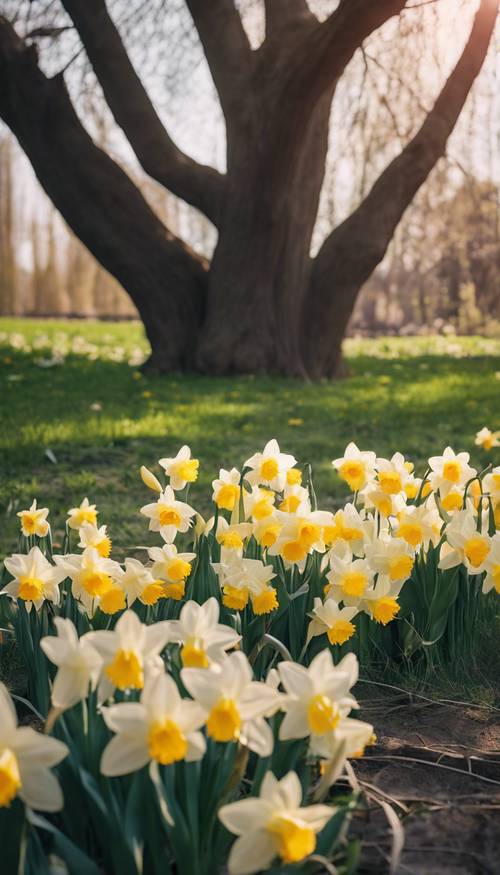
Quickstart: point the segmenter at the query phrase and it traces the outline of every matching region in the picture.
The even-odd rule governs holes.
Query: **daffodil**
[[[143,625],[133,611],[127,610],[119,619],[114,630],[101,630],[87,633],[86,638],[99,653],[103,661],[103,669],[99,686],[100,700],[103,701],[109,697],[116,688],[120,690],[143,689],[146,678],[157,674],[164,669],[160,654],[167,644],[169,632],[166,622],[158,622],[149,626]]]
[[[100,555],[96,548],[88,547],[80,554],[56,555],[54,559],[63,577],[69,577],[72,582],[72,595],[81,602],[89,614],[93,613],[98,604],[98,600],[104,597],[107,592],[116,588],[117,582],[122,574],[122,570],[117,562]],[[125,606],[123,598],[121,606]]]
[[[96,505],[91,505],[87,497],[85,497],[79,506],[69,510],[67,522],[69,528],[76,530],[80,529],[84,523],[96,524],[98,513],[96,509]]]
[[[261,485],[266,486],[275,491],[282,492],[287,480],[287,472],[295,466],[296,460],[292,455],[281,453],[278,443],[274,438],[266,444],[262,453],[256,453],[247,460],[244,467],[252,469],[246,475],[246,479],[252,486],[257,485]]]
[[[500,595],[500,533],[498,532],[491,538],[491,548],[484,563],[484,569],[486,573],[484,578],[482,590],[485,595],[493,589]]]
[[[444,570],[454,567],[462,562],[472,575],[481,573],[491,548],[491,539],[488,535],[478,531],[475,515],[466,509],[456,513],[445,530],[446,539],[441,548],[439,567]]]
[[[266,549],[273,546],[277,541],[282,528],[283,524],[276,514],[272,514],[253,524],[253,535],[258,544],[262,547]]]
[[[323,532],[323,538],[326,545],[331,545],[340,540],[345,541],[351,551],[355,555],[359,555],[363,552],[364,538],[364,521],[359,512],[352,503],[347,503],[344,508],[338,511],[334,514],[332,523],[324,527]]]
[[[302,807],[302,787],[296,772],[290,772],[279,781],[270,771],[263,778],[259,798],[251,797],[221,807],[218,816],[228,831],[238,836],[231,850],[228,861],[229,875],[252,875],[268,868],[277,856],[283,864],[300,862],[313,853],[316,847],[316,834],[321,831],[337,809],[321,804]]]
[[[400,606],[397,600],[404,582],[403,580],[393,581],[389,580],[387,576],[380,575],[373,587],[366,591],[362,599],[359,604],[359,609],[365,612],[376,622],[384,626],[391,622],[396,617],[400,610]]]
[[[440,538],[441,529],[443,524],[435,504],[425,504],[418,506],[409,506],[402,510],[397,519],[396,530],[397,537],[403,539],[415,550],[422,546],[425,550],[431,542],[435,546]]]
[[[52,690],[51,700],[54,707],[61,710],[68,709],[86,697],[90,689],[95,690],[99,678],[102,665],[102,658],[86,635],[79,638],[75,627],[70,619],[55,617],[54,622],[57,632],[57,636],[46,636],[41,640],[40,645],[48,659],[58,667]]]
[[[186,602],[183,606],[178,620],[168,621],[167,625],[169,641],[181,644],[181,660],[184,667],[208,668],[214,663],[222,663],[225,657],[226,651],[235,646],[242,637],[230,627],[219,622],[219,602],[212,596],[204,604],[200,605],[193,601]]]
[[[429,478],[433,490],[452,487],[459,488],[464,486],[469,480],[473,479],[477,472],[469,465],[470,453],[463,452],[456,454],[451,447],[447,446],[442,456],[436,456],[432,457],[428,460],[431,471]]]
[[[282,524],[277,540],[269,549],[269,555],[280,555],[288,565],[303,563],[309,553],[313,551],[324,552],[325,548],[323,537],[324,528],[332,525],[333,515],[328,511],[318,511],[308,512],[308,508],[299,508],[296,513],[291,514],[279,513],[279,519]]]
[[[326,599],[324,605],[320,598],[315,598],[311,621],[308,628],[307,641],[310,641],[313,637],[326,634],[331,645],[342,645],[355,634],[356,628],[352,621],[358,612],[358,607],[345,607],[341,609],[333,598]]]
[[[212,499],[219,509],[224,509],[232,512],[240,496],[240,473],[235,467],[230,470],[220,469],[219,474],[219,478],[212,481],[212,488],[213,490]]]
[[[390,460],[382,458],[378,458],[376,463],[377,469],[377,481],[382,492],[388,495],[396,495],[402,492],[407,481],[410,475],[403,455],[397,451]]]
[[[475,445],[480,446],[487,451],[491,450],[493,448],[500,446],[500,431],[493,432],[485,426],[479,431],[478,431],[475,437]]]
[[[103,525],[99,527],[90,523],[84,523],[79,530],[80,541],[78,546],[83,549],[90,547],[94,547],[101,557],[108,558],[111,552],[112,543],[107,533],[107,526]]]
[[[24,601],[27,610],[30,611],[32,606],[38,611],[46,599],[56,605],[60,603],[60,596],[59,584],[66,577],[66,573],[58,567],[51,564],[42,553],[38,546],[33,546],[28,554],[15,554],[4,560],[5,567],[13,579],[1,591],[15,599]]]
[[[191,450],[187,445],[183,445],[175,458],[164,458],[159,460],[159,464],[163,467],[167,475],[170,479],[170,486],[172,490],[177,491],[184,489],[188,483],[195,482],[198,476],[199,461],[191,457]]]
[[[326,760],[332,761],[336,759],[341,748],[343,758],[358,758],[363,756],[366,746],[372,743],[374,738],[373,726],[366,722],[346,717],[340,719],[337,725],[332,731],[320,736],[312,736],[310,743],[310,753]],[[336,777],[342,767],[342,762],[336,772]]]
[[[176,684],[167,674],[162,673],[146,682],[139,702],[119,703],[102,709],[104,720],[109,729],[115,734],[104,750],[101,761],[101,773],[109,777],[122,775],[139,770],[152,761],[166,766],[182,760],[190,762],[202,759],[206,746],[203,734],[199,731],[205,720],[205,710],[194,701],[182,699]]]
[[[355,443],[351,442],[347,446],[343,457],[333,460],[332,464],[338,472],[340,477],[345,481],[353,492],[357,492],[364,488],[374,477],[375,472],[376,456],[374,452],[368,451],[360,451]]]
[[[167,543],[172,543],[178,532],[184,533],[189,530],[195,511],[191,506],[176,499],[172,486],[167,486],[156,502],[143,506],[140,511],[143,515],[149,518],[149,531],[158,532]]]
[[[285,717],[280,727],[279,736],[281,740],[286,740],[324,734],[334,729],[341,718],[347,716],[352,708],[357,706],[356,701],[349,691],[358,679],[358,663],[354,654],[349,653],[335,666],[329,650],[323,650],[316,656],[308,667],[289,661],[284,661],[279,664],[278,669],[282,683],[287,693]]]
[[[50,528],[47,519],[49,512],[49,508],[37,508],[37,501],[34,499],[29,509],[18,512],[17,515],[20,519],[22,533],[26,538],[34,535],[40,537],[46,536]]]
[[[147,553],[153,562],[152,573],[157,583],[163,582],[163,596],[179,600],[184,597],[186,581],[191,572],[193,560],[197,557],[195,553],[179,553],[174,544],[166,544],[161,548],[150,548]]]
[[[391,583],[404,582],[410,577],[415,562],[415,550],[407,541],[400,537],[392,537],[387,534],[381,533],[380,537],[366,546],[366,558],[373,570],[386,579]]]
[[[404,491],[396,494],[391,494],[383,490],[378,481],[372,481],[360,492],[359,497],[366,510],[374,509],[386,520],[392,516],[396,516],[404,509],[407,499]]]
[[[328,596],[338,602],[342,601],[344,605],[352,607],[356,606],[373,581],[373,570],[366,559],[354,559],[350,556],[343,558],[333,555],[331,559],[331,569],[327,574],[328,585],[326,589]]]
[[[285,483],[284,491],[284,495],[283,499],[279,505],[278,509],[283,512],[295,514],[302,508],[307,508],[308,512],[310,510],[309,495],[307,488],[304,487],[299,484],[288,486]]]
[[[252,534],[252,525],[249,523],[241,523],[231,524],[221,517],[218,521],[216,535],[216,539],[221,546],[225,555],[234,552],[235,555],[242,556],[245,542]]]
[[[271,490],[263,488],[259,486],[253,486],[251,493],[245,492],[243,498],[245,515],[246,519],[250,518],[255,522],[261,521],[272,515],[275,510],[274,504],[275,500],[275,493]]]
[[[271,685],[253,680],[252,671],[247,658],[240,650],[232,653],[217,667],[217,671],[211,669],[185,668],[181,671],[182,682],[192,697],[205,709],[207,735],[218,742],[238,742],[261,756],[268,756],[273,750],[273,734],[264,717],[270,715],[274,704],[277,711],[280,706],[280,698]]]
[[[58,782],[49,770],[67,756],[68,750],[67,746],[58,740],[37,732],[29,726],[18,727],[16,713],[11,699],[5,686],[0,683],[0,808],[9,806],[18,795],[32,809],[54,813],[63,807],[63,796]]]
[[[162,486],[160,482],[156,476],[145,466],[141,466],[140,471],[140,475],[143,482],[147,487],[153,491],[160,493],[162,492]]]
[[[271,565],[266,565],[260,560],[235,557],[230,563],[220,568],[215,565],[215,570],[221,574],[223,593],[223,601],[226,606],[236,609],[243,609],[238,606],[240,597],[245,598],[244,607],[250,596],[255,614],[269,613],[278,607],[277,595],[275,589],[269,585],[271,580],[276,576]]]

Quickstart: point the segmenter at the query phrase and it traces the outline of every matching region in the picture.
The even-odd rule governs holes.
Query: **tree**
[[[168,230],[121,167],[92,141],[73,108],[62,74],[49,78],[39,68],[36,47],[22,40],[6,17],[0,18],[0,115],[16,135],[45,190],[75,233],[108,271],[124,286],[140,313],[152,347],[150,365],[161,370],[196,368],[207,373],[272,371],[315,378],[335,376],[341,367],[341,342],[359,290],[382,259],[402,215],[440,157],[485,58],[500,0],[482,0],[463,53],[419,130],[382,173],[358,208],[327,237],[314,260],[309,253],[325,168],[330,111],[337,84],[354,53],[373,32],[408,8],[406,0],[345,0],[321,23],[304,0],[264,0],[267,33],[261,47],[253,51],[234,0],[186,0],[209,65],[225,119],[227,139],[227,174],[199,164],[179,150],[166,131],[131,62],[104,0],[62,0],[98,79],[110,109],[147,174],[206,215],[218,229],[218,241],[210,266]]]

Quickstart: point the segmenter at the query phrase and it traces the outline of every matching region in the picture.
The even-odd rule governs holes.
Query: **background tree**
[[[207,58],[223,111],[227,137],[227,172],[223,175],[183,154],[169,137],[134,68],[103,0],[63,0],[63,5],[80,38],[112,112],[147,174],[200,210],[218,227],[218,241],[210,267],[170,232],[119,165],[91,140],[73,109],[62,75],[46,76],[39,67],[36,48],[20,37],[5,17],[0,20],[0,112],[30,158],[40,182],[70,226],[101,263],[122,283],[140,312],[152,347],[151,364],[162,369],[193,367],[209,372],[273,370],[316,377],[336,374],[340,364],[340,344],[360,288],[381,261],[401,216],[441,155],[488,49],[499,0],[482,0],[466,46],[434,104],[348,218],[329,234],[314,259],[310,254],[325,167],[331,104],[346,66],[368,37],[390,19],[404,24],[406,14],[419,15],[405,0],[344,0],[321,22],[304,0],[266,0],[265,39],[253,49],[233,0],[186,0]]]

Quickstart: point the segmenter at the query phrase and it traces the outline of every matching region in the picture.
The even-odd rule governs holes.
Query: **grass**
[[[201,461],[199,480],[189,498],[202,512],[209,510],[210,484],[220,467],[238,466],[272,436],[302,463],[312,463],[320,506],[332,507],[346,495],[329,461],[340,454],[349,440],[387,456],[400,449],[423,472],[427,457],[450,443],[456,449],[469,450],[476,465],[483,466],[487,457],[473,445],[475,431],[484,425],[498,428],[498,400],[500,392],[500,342],[478,338],[421,338],[348,341],[346,351],[350,376],[342,381],[317,385],[276,378],[209,378],[181,375],[144,377],[136,365],[148,350],[139,324],[81,323],[4,319],[0,321],[0,555],[15,549],[18,528],[15,514],[36,496],[40,504],[50,507],[55,541],[60,539],[66,510],[87,495],[98,504],[101,522],[108,522],[118,558],[133,545],[147,541],[145,522],[137,509],[151,497],[137,475],[141,463],[155,470],[158,457],[172,455],[186,442]],[[64,364],[50,364],[54,351],[64,356]]]

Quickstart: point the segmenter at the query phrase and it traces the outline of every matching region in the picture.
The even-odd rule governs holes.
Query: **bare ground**
[[[363,760],[354,761],[354,773],[367,797],[366,811],[356,816],[353,829],[363,840],[361,872],[375,875],[390,872],[392,845],[403,837],[388,807],[397,813],[404,831],[404,847],[397,863],[393,857],[394,875],[500,875],[500,710],[489,706],[480,707],[446,701],[434,702],[419,697],[396,693],[368,699],[362,705],[363,715],[374,724],[378,741]]]

